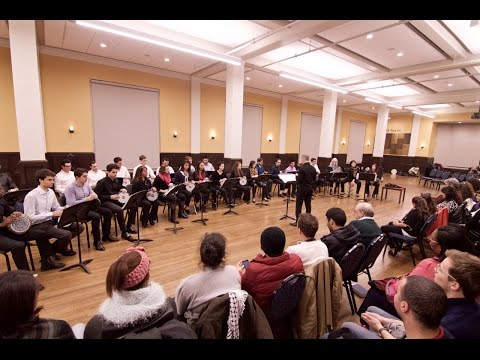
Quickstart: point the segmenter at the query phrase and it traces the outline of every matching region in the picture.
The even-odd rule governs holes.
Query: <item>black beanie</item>
[[[268,227],[262,232],[261,237],[261,248],[267,256],[274,257],[279,256],[283,253],[286,241],[285,234],[283,230],[278,227]]]

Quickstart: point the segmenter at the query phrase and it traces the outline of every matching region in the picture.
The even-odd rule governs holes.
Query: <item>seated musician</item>
[[[169,164],[169,160],[168,158],[164,158],[161,163],[161,166],[164,166],[166,170],[170,175],[175,174],[175,172],[171,166]],[[157,169],[156,174],[158,175],[160,171],[160,165]]]
[[[280,188],[279,192],[279,196],[283,197],[287,196],[287,191],[285,183],[280,179],[278,175],[282,173],[280,169],[281,161],[281,159],[277,158],[275,163],[271,168],[270,174],[271,173],[272,175],[272,182],[277,184]]]
[[[160,166],[158,174],[155,179],[152,186],[158,189],[159,195],[159,200],[169,204],[169,213],[168,217],[170,221],[174,223],[178,223],[177,219],[176,206],[178,202],[179,204],[178,217],[188,218],[188,215],[184,212],[185,196],[183,193],[171,194],[173,193],[167,194],[168,190],[174,186],[173,182],[172,182],[170,173],[168,172],[166,167],[163,165]]]
[[[3,188],[5,192],[17,191],[19,190],[17,186],[9,174],[4,172],[0,172],[0,190]],[[0,162],[0,164],[0,171],[2,167]]]
[[[205,155],[202,160],[205,166],[205,171],[207,172],[211,172],[215,171],[215,169],[213,165],[209,162],[209,158]]]
[[[267,174],[268,174],[268,171],[265,170],[263,164],[263,159],[261,158],[257,158],[257,162],[256,167],[258,174],[258,175]],[[271,198],[271,194],[273,182],[272,179],[268,179],[266,182],[267,188],[267,198],[269,199]]]
[[[288,174],[289,173],[296,173],[297,171],[296,166],[295,168],[296,162],[293,160],[291,160],[288,167],[284,170],[284,173]],[[288,184],[292,187],[291,192],[291,197],[295,197],[296,191],[296,183],[290,183],[292,184]],[[318,169],[318,165],[316,169],[316,170]],[[313,167],[313,164],[312,165]],[[318,172],[317,173],[318,175]]]
[[[221,160],[220,162],[218,162],[216,171],[212,174],[210,178],[212,182],[212,189],[216,190],[212,192],[212,207],[215,211],[219,205],[217,199],[220,192],[224,198],[227,202],[228,205],[232,203],[229,198],[229,192],[225,191],[227,190],[220,185],[220,180],[227,178],[224,169],[224,164]]]
[[[94,159],[93,161],[91,161],[89,166],[90,168],[87,175],[88,176],[87,180],[87,184],[90,188],[94,189],[98,181],[106,177],[106,173],[103,171],[98,169],[98,167],[97,163]]]
[[[333,193],[336,193],[339,185],[340,185],[340,191],[341,189],[340,195],[344,196],[344,185],[347,181],[347,177],[343,178],[335,178],[332,174],[343,172],[342,168],[338,165],[338,159],[336,158],[332,158],[327,170],[332,175],[328,180],[330,187],[332,187],[334,182],[335,183],[335,187],[333,191]],[[331,188],[330,191],[330,195],[332,195],[332,190]]]
[[[65,159],[61,161],[61,169],[55,176],[54,185],[54,189],[56,193],[60,194],[64,194],[65,188],[69,185],[75,181],[73,171],[71,171],[72,165],[70,160]]]
[[[123,166],[122,159],[121,157],[114,157],[113,161],[118,167],[117,179],[118,178],[120,178],[123,186],[129,185],[131,182],[131,176],[127,168],[128,167]]]
[[[262,195],[263,201],[269,202],[267,201],[269,201],[267,197],[267,184],[264,182],[257,182],[256,179],[258,176],[258,171],[256,165],[256,163],[254,160],[250,161],[249,168],[247,172],[247,182],[249,186],[253,187],[253,198],[252,200],[255,204],[256,200],[255,196],[257,191],[257,187],[261,187],[262,189]]]
[[[191,170],[191,165],[189,160],[184,160],[183,164],[179,171],[176,172],[173,181],[175,185],[179,184],[183,184],[187,185],[189,182],[193,181],[193,173]],[[185,195],[185,207],[182,213],[179,209],[179,216],[185,218],[185,215],[190,215],[189,207],[192,194],[191,192],[184,188],[177,192]]]
[[[321,174],[321,172],[318,166],[317,162],[317,158],[311,158],[310,162],[311,164],[315,169],[317,174],[316,181],[316,187],[320,186],[324,186],[326,182],[326,177],[325,179],[326,174],[325,173],[322,177]]]
[[[232,170],[230,174],[230,178],[244,178],[246,181],[246,178],[242,170],[242,165],[240,161],[235,161],[233,165]],[[246,185],[241,185],[240,183],[236,183],[235,187],[239,192],[243,193],[243,201],[247,203],[248,205],[250,202],[250,188],[247,183]]]
[[[144,166],[140,165],[142,166],[138,166],[132,181],[132,188],[131,193],[134,194],[140,191],[144,190],[156,192],[157,190],[152,184],[148,176],[148,169]],[[142,209],[142,216],[141,221],[143,227],[148,227],[148,222],[150,222],[150,225],[154,225],[157,217],[158,209],[158,200],[151,201],[145,197],[139,204]],[[129,215],[127,223],[127,227],[131,227],[131,226],[135,221],[136,213],[138,210],[135,206],[135,208],[129,210]]]
[[[361,188],[361,182],[358,178],[358,174],[360,173],[360,168],[357,164],[355,160],[351,160],[350,164],[350,168],[347,173],[347,181],[350,182],[350,186],[353,186],[354,182],[356,185],[356,197],[359,197],[359,192]]]
[[[372,195],[373,198],[378,199],[378,195],[380,183],[380,180],[382,176],[381,171],[380,169],[377,169],[377,164],[373,162],[370,169],[366,172],[369,174],[376,174],[375,180],[373,182],[367,181],[366,180],[365,187],[366,185],[365,192],[365,197],[369,198],[370,190],[370,185],[372,185],[373,183],[374,188]]]
[[[200,211],[200,197],[202,201],[202,212],[207,212],[206,205],[210,196],[210,191],[207,187],[200,191],[195,187],[192,192],[194,199],[195,204],[194,205],[196,214]],[[200,161],[197,166],[196,170],[193,177],[195,182],[200,182],[209,181],[205,168],[205,162]]]
[[[147,157],[144,155],[140,155],[139,158],[139,164],[134,167],[133,172],[134,177],[137,172],[137,169],[141,166],[145,167],[147,170],[148,175],[147,176],[152,183],[155,178],[155,175],[152,168],[148,165],[147,164]]]

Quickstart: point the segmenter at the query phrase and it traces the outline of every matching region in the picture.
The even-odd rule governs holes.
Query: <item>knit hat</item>
[[[141,256],[141,260],[137,267],[130,272],[125,277],[123,284],[123,288],[128,289],[137,285],[144,280],[147,275],[149,271],[150,262],[147,256],[143,247],[131,247],[127,249],[125,253],[134,252],[138,252]]]
[[[268,227],[262,232],[261,237],[261,248],[265,253],[267,255],[271,257],[279,256],[283,253],[286,241],[286,239],[284,231],[278,227]]]

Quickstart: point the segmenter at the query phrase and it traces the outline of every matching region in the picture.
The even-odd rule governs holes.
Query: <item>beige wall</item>
[[[300,153],[299,145],[301,130],[301,120],[302,112],[306,112],[314,114],[322,117],[322,105],[313,105],[306,103],[288,100],[288,104],[287,119],[286,137],[286,142],[285,153]]]
[[[279,153],[279,143],[282,100],[278,98],[262,95],[250,93],[244,93],[244,103],[247,103],[262,106],[263,110],[262,135],[261,136],[261,153]],[[268,136],[272,136],[272,142],[268,142]]]
[[[200,111],[200,147],[202,153],[224,153],[225,132],[224,121],[225,123],[226,89],[223,87],[201,84]],[[215,139],[211,139],[212,131],[216,135]]]
[[[146,73],[46,55],[40,55],[40,71],[41,75],[47,148],[47,152],[64,152],[68,151],[87,152],[94,151],[93,126],[90,90],[90,80],[92,79],[159,89],[160,93],[160,141],[161,151],[178,152],[190,152],[190,81],[168,78]],[[75,134],[70,135],[67,129],[72,123],[76,128]],[[175,140],[172,135],[173,129],[176,129],[179,135]]]
[[[14,97],[12,71],[11,67],[10,52],[8,48],[0,47],[0,120],[1,124],[0,139],[0,152],[19,152],[19,148]]]
[[[393,114],[389,120],[388,119],[387,130],[387,134],[388,132],[395,133],[411,133],[412,130],[413,114],[408,114],[410,115],[397,116],[393,116]]]
[[[363,122],[367,124],[365,136],[364,154],[372,154],[374,145],[375,138],[376,124],[376,116],[372,116],[355,113],[344,110],[342,114],[342,122],[341,126],[340,135],[339,154],[346,154],[348,149],[348,145],[350,126],[350,122],[353,120]],[[370,142],[370,146],[367,146],[367,142]],[[342,145],[342,142],[345,142],[345,145]]]

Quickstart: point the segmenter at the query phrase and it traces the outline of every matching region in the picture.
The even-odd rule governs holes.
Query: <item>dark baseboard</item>
[[[17,182],[17,186],[21,189],[34,188],[38,186],[38,183],[35,177],[35,173],[39,170],[44,168],[48,168],[48,162],[45,160],[39,160],[35,161],[19,161],[17,167],[19,175],[19,182]]]

